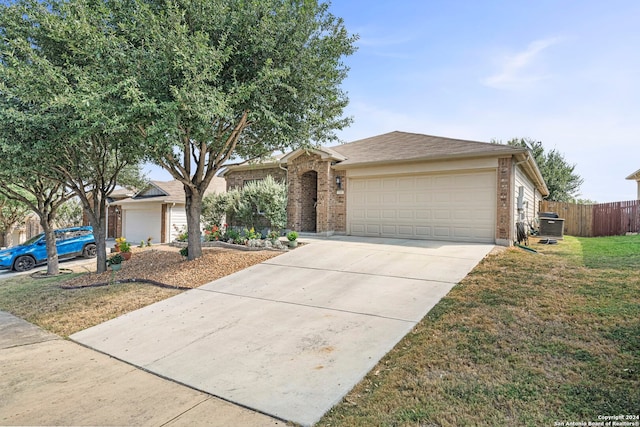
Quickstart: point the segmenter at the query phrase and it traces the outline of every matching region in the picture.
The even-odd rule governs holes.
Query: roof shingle
[[[525,149],[513,147],[506,145],[457,139],[396,131],[333,147],[330,148],[348,159],[339,163],[340,167],[364,164],[397,162],[406,161],[479,156],[504,154],[509,155],[526,151]]]

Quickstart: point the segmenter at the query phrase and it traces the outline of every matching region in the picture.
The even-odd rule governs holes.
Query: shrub
[[[231,229],[227,229],[226,236],[228,239],[229,240],[237,243],[240,239],[240,234],[237,230],[233,229],[229,228]]]
[[[232,190],[225,193],[207,195],[203,200],[202,215],[202,221],[205,228],[210,228],[214,226],[221,227],[224,222],[232,222],[234,209],[233,207],[240,195],[238,190]]]
[[[298,237],[298,233],[295,231],[290,231],[286,236],[289,241],[295,241]]]
[[[249,229],[244,228],[243,236],[248,240],[260,240],[261,236],[261,234],[255,231],[256,230],[252,227]]]
[[[124,260],[123,256],[119,253],[115,253],[117,254],[113,255],[107,259],[107,265],[110,266],[118,264],[121,264]]]

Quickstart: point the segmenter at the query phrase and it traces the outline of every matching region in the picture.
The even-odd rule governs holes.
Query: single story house
[[[640,200],[640,169],[630,175],[625,179],[629,180],[635,180],[637,183],[637,200]]]
[[[339,234],[362,236],[492,243],[509,246],[514,242],[517,219],[531,222],[536,218],[539,201],[549,193],[543,178],[530,152],[524,148],[396,131],[337,146],[297,150],[267,161],[229,166],[221,175],[226,179],[227,189],[241,187],[246,182],[272,176],[288,183],[288,228],[299,231],[326,235]]]
[[[181,231],[186,230],[187,221],[185,207],[185,197],[183,184],[175,179],[171,181],[150,181],[147,186],[133,196],[112,202],[110,206],[118,210],[121,219],[122,235],[130,242],[135,245],[141,241],[146,241],[150,237],[153,243],[167,243],[173,241]],[[215,176],[205,194],[225,192],[225,180]]]

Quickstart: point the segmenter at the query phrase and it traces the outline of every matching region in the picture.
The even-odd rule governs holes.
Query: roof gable
[[[157,181],[150,181],[147,186],[134,195],[132,199],[138,199],[143,198],[164,196],[168,196],[169,192],[163,189],[162,186],[163,182]]]
[[[298,157],[303,154],[308,153],[316,154],[320,156],[322,160],[333,161],[337,161],[339,162],[347,160],[348,158],[334,150],[335,147],[317,147],[312,149],[304,148],[298,149],[291,152],[287,154],[280,159],[280,162],[284,164]]]
[[[185,203],[184,185],[176,179],[171,181],[150,181],[147,186],[130,198],[115,202],[113,205],[146,202],[169,203]],[[205,196],[212,193],[217,193],[224,192],[226,188],[225,179],[218,177],[214,177],[209,186],[205,192]]]

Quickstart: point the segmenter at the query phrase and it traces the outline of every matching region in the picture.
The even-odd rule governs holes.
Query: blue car
[[[37,265],[47,263],[47,253],[44,232],[36,236],[19,245],[0,251],[0,270],[6,270],[25,271],[33,269]],[[88,226],[84,226],[54,230],[58,255],[58,259],[67,259],[82,256],[86,258],[92,258],[96,257],[96,246],[94,237],[92,227]]]

